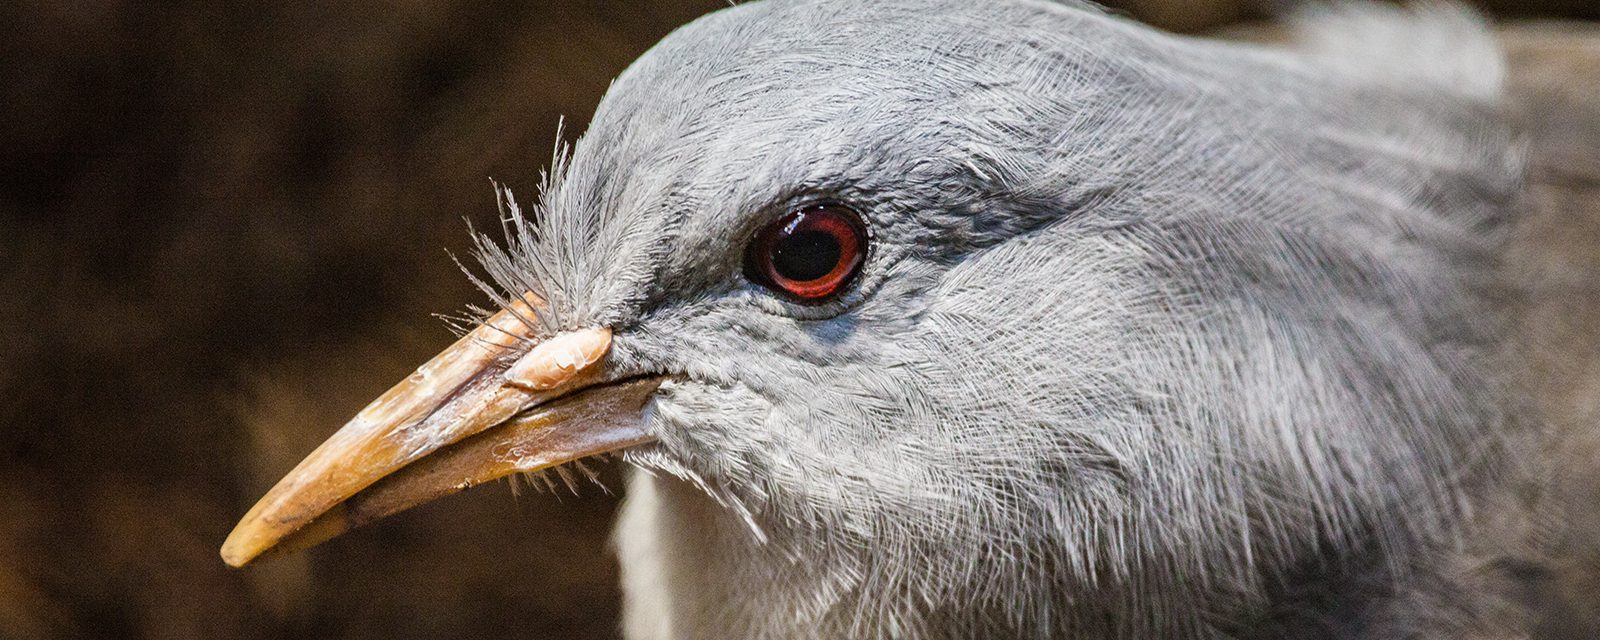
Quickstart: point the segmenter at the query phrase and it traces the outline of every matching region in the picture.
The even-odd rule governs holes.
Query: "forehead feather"
[[[541,285],[591,297],[640,286],[617,272],[617,259],[644,260],[682,225],[722,225],[714,216],[745,209],[804,185],[807,171],[845,166],[863,174],[882,164],[926,162],[949,153],[955,137],[976,124],[1014,121],[1021,128],[1037,105],[1015,102],[973,104],[996,87],[1030,85],[1088,75],[1068,72],[1064,65],[1095,64],[1089,43],[1082,46],[1083,57],[1063,57],[1061,41],[1075,33],[1086,39],[1104,38],[1126,26],[1080,6],[1046,2],[984,3],[914,0],[864,3],[814,1],[749,3],[714,13],[674,32],[634,63],[612,86],[568,164],[554,176],[537,214],[540,233],[529,249],[554,257]],[[984,144],[1002,148],[1004,131],[986,137]],[[1038,55],[1045,39],[1053,52]]]
[[[1465,224],[1482,206],[1448,206],[1414,190],[1417,183],[1468,184],[1474,193],[1503,190],[1503,168],[1478,139],[1460,133],[1482,128],[1486,113],[1458,96],[1430,93],[1419,85],[1350,77],[1299,53],[1179,38],[1117,19],[1079,5],[1031,1],[976,3],[945,0],[897,0],[869,3],[811,0],[750,3],[711,14],[671,34],[617,78],[565,169],[557,171],[539,209],[534,237],[512,251],[524,279],[535,281],[567,323],[604,322],[650,296],[663,267],[699,259],[728,261],[739,224],[795,191],[841,184],[887,184],[897,198],[914,202],[919,188],[938,197],[919,203],[943,219],[938,242],[961,242],[959,227],[997,223],[1004,234],[1026,229],[1034,215],[1047,222],[1079,203],[1110,194],[1122,216],[1186,216],[1207,234],[1249,218],[1300,235],[1336,223],[1343,229],[1314,241],[1338,243],[1343,236],[1392,235],[1391,227],[1452,210],[1450,225]],[[979,220],[957,198],[966,189],[982,197],[1023,203]],[[1337,203],[1374,193],[1388,205],[1376,211]],[[1418,164],[1406,149],[1424,149],[1441,160]]]

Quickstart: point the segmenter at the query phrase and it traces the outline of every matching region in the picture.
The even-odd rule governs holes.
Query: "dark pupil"
[[[825,232],[800,230],[777,241],[772,261],[776,273],[787,279],[802,282],[819,279],[832,271],[840,260],[841,250],[839,242],[833,235]]]

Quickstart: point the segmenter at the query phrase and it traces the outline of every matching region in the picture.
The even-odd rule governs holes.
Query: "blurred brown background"
[[[278,477],[359,407],[453,338],[431,315],[483,301],[448,258],[469,246],[464,220],[493,222],[491,175],[529,195],[552,146],[559,116],[577,133],[613,75],[671,28],[725,4],[722,0],[499,1],[336,4],[61,2],[23,1],[0,4],[0,227],[0,638],[602,638],[615,636],[615,567],[605,542],[616,498],[589,486],[580,495],[513,494],[504,483],[446,499],[294,558],[239,572],[225,568],[215,551],[238,516]],[[1201,31],[1260,16],[1265,4],[1243,0],[1131,0],[1113,4],[1138,17],[1176,30]],[[1589,0],[1506,1],[1488,5],[1498,16],[1600,17],[1600,4]],[[615,468],[606,470],[608,487],[620,488]]]

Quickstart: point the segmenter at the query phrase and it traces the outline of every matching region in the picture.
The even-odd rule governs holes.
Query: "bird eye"
[[[867,247],[866,230],[860,218],[852,209],[839,205],[819,205],[793,211],[765,227],[746,252],[745,271],[750,280],[802,302],[819,302],[845,288],[859,272]]]

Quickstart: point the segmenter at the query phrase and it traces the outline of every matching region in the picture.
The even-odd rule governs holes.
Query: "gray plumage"
[[[636,638],[930,638],[1513,637],[1522,624],[1519,571],[1535,565],[1542,523],[1526,518],[1528,456],[1539,433],[1500,365],[1513,289],[1498,274],[1521,183],[1522,161],[1500,103],[1502,62],[1494,40],[1474,16],[1452,7],[1327,9],[1302,19],[1298,48],[1276,48],[1175,37],[1070,2],[772,1],[730,7],[676,31],[619,77],[570,155],[560,154],[537,207],[526,216],[509,202],[506,247],[481,246],[498,297],[529,290],[548,300],[547,329],[615,326],[613,358],[620,373],[673,373],[649,409],[655,443],[626,454],[638,467],[617,535],[625,582],[627,634]],[[744,246],[760,226],[797,205],[824,200],[849,202],[867,218],[873,246],[859,281],[837,301],[809,307],[777,298],[741,275]]]

